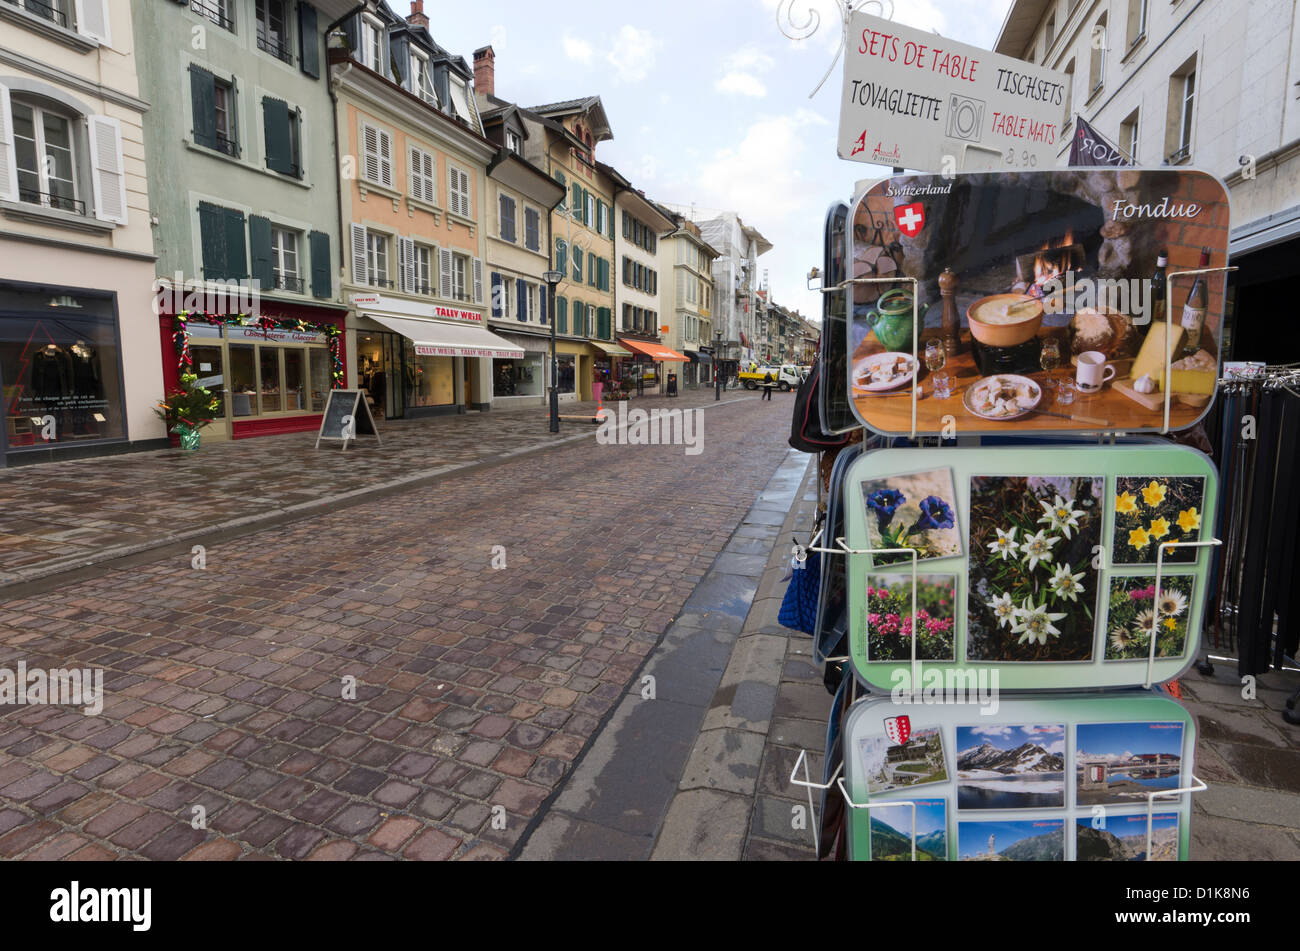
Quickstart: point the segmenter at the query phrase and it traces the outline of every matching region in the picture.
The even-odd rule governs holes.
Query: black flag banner
[[[1133,164],[1117,148],[1113,146],[1094,130],[1087,120],[1080,116],[1076,116],[1076,130],[1071,145],[1068,165],[1072,167],[1083,166],[1127,166]]]

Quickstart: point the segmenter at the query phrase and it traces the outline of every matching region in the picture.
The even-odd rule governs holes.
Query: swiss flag
[[[909,204],[895,207],[894,214],[897,225],[904,235],[908,237],[915,237],[923,228],[925,221],[924,207],[919,201]]]
[[[905,745],[910,735],[910,717],[906,716],[884,718],[883,723],[887,737],[896,745]]]

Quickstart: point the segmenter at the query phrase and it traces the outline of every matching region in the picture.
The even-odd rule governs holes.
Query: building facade
[[[188,369],[219,398],[219,410],[204,438],[234,438],[317,429],[329,389],[342,384],[344,311],[338,287],[339,219],[331,101],[325,69],[325,37],[329,23],[350,7],[342,2],[289,4],[283,0],[193,0],[189,3],[136,3],[135,43],[151,53],[140,58],[141,86],[153,106],[144,139],[150,162],[150,198],[161,287],[159,325],[162,366],[169,390]]]
[[[760,308],[758,294],[760,287],[757,262],[759,257],[771,249],[772,245],[756,228],[746,225],[736,212],[721,212],[711,218],[695,219],[704,240],[720,253],[713,263],[715,294],[714,331],[722,334],[717,358],[721,360],[725,374],[733,378],[741,365],[759,360],[756,337]]]
[[[493,364],[493,404],[501,406],[544,406],[550,382],[551,304],[544,276],[550,267],[552,211],[567,197],[566,189],[523,156],[529,132],[518,107],[495,99],[494,52],[490,45],[474,52],[475,92],[486,136],[498,149],[487,170],[488,203],[487,264],[489,273],[490,321],[494,332],[523,349],[523,358],[497,358]]]
[[[1067,163],[1075,116],[1082,116],[1139,167],[1189,165],[1217,175],[1229,186],[1232,208],[1229,262],[1240,269],[1230,277],[1229,311],[1242,315],[1259,313],[1290,290],[1300,266],[1300,105],[1295,92],[1300,81],[1300,16],[1293,0],[1261,0],[1247,4],[1228,0],[1015,0],[1007,14],[994,50],[1059,70],[1068,77],[1059,165]],[[1300,359],[1300,346],[1278,340],[1266,321],[1228,320],[1225,344],[1236,358],[1276,362]]]
[[[678,386],[682,385],[685,356],[669,345],[665,351],[665,316],[662,304],[658,248],[662,237],[673,229],[673,220],[667,212],[648,199],[617,171],[600,163],[600,170],[615,183],[614,212],[616,223],[614,243],[616,272],[615,296],[616,330],[618,342],[634,355],[622,359],[617,376],[632,383],[631,392],[642,395],[665,393],[671,376]]]
[[[51,0],[38,4],[0,3],[0,224],[0,395],[4,404],[4,432],[0,439],[0,466],[167,446],[164,426],[151,412],[163,393],[163,375],[158,359],[158,325],[153,313],[154,247],[143,128],[151,105],[140,85],[132,18],[135,6],[127,0]]]
[[[343,294],[350,303],[347,340],[356,356],[354,376],[371,398],[376,414],[384,418],[408,418],[491,409],[494,359],[522,360],[524,351],[488,330],[488,274],[485,266],[487,231],[495,216],[486,215],[487,169],[498,149],[483,136],[468,64],[435,43],[418,0],[406,20],[384,7],[354,15],[344,25],[346,47],[331,50],[330,72],[337,99],[336,132],[344,157],[355,159],[354,174],[342,176],[342,213],[348,232]]]
[[[665,335],[665,343],[689,358],[682,371],[684,386],[712,385],[714,339],[712,318],[714,302],[713,264],[719,254],[702,237],[698,225],[680,215],[675,215],[673,229],[659,243],[658,266],[664,279],[661,285],[661,308],[670,331]]]

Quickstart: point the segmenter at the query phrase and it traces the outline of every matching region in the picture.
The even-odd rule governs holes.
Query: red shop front
[[[169,393],[178,386],[186,352],[197,381],[220,399],[213,423],[203,430],[205,439],[233,439],[318,430],[329,389],[346,384],[344,331],[345,310],[270,302],[264,306],[259,318],[189,313],[181,317],[165,314],[159,318],[165,384]]]

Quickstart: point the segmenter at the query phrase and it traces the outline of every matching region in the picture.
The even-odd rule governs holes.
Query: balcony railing
[[[1167,162],[1170,165],[1177,165],[1190,160],[1190,145],[1185,145],[1169,155]]]
[[[69,26],[68,19],[66,13],[56,7],[38,0],[22,0],[18,2],[14,0],[7,0],[12,4],[26,10],[33,15],[46,19],[66,28]]]
[[[85,202],[52,193],[20,188],[19,193],[20,202],[38,205],[85,216],[86,212]]]
[[[292,62],[292,54],[282,36],[268,34],[263,26],[259,25],[257,32],[257,44],[260,49],[287,63]]]
[[[237,140],[229,137],[221,132],[216,132],[212,146],[214,149],[232,157],[239,157],[240,153],[240,147]]]
[[[275,278],[275,289],[290,291],[294,293],[304,293],[304,280],[296,276],[276,273]]]
[[[371,286],[380,287],[390,289],[394,287],[394,281],[374,275],[371,275],[366,283]]]
[[[232,19],[223,12],[223,5],[215,0],[191,0],[190,7],[192,11],[208,19],[215,24],[230,32],[234,32],[234,24]]]

